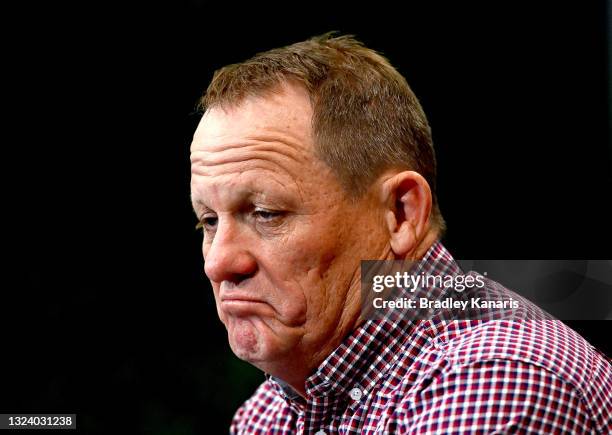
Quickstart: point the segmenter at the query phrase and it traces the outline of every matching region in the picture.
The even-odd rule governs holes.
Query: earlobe
[[[413,250],[416,245],[416,232],[414,226],[410,222],[404,221],[396,230],[395,232],[391,234],[390,242],[392,250],[397,257],[403,258]]]

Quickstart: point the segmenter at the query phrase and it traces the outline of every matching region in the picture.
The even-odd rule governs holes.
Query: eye
[[[286,214],[284,211],[265,209],[256,206],[252,213],[253,216],[256,221],[262,224],[276,225],[281,223],[282,217]]]
[[[266,209],[256,208],[253,213],[259,220],[266,221],[270,221],[275,219],[276,218],[281,216],[282,212],[269,210]]]
[[[215,229],[217,225],[218,219],[216,216],[203,216],[200,220],[196,226],[196,229],[203,229],[205,232],[214,230]]]

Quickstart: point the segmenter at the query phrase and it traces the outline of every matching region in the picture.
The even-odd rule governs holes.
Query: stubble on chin
[[[230,320],[226,324],[230,346],[238,358],[248,362],[254,362],[261,358],[261,345],[260,341],[262,338],[260,333],[252,320],[243,318],[235,318]]]

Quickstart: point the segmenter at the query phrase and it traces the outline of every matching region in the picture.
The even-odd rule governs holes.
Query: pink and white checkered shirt
[[[349,434],[498,433],[589,433],[612,434],[612,370],[609,360],[559,320],[445,320],[439,317],[417,321],[398,316],[365,321],[331,354],[306,381],[307,399],[302,398],[283,382],[269,376],[253,395],[236,413],[229,432],[239,434]],[[443,245],[436,242],[421,262],[422,271],[430,274],[459,273],[460,269]],[[502,288],[499,284],[485,278],[488,288]]]

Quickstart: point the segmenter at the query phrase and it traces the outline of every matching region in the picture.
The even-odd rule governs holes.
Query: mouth
[[[268,305],[265,301],[252,295],[246,294],[230,293],[226,293],[222,292],[220,296],[220,300],[222,305],[228,307],[254,307],[258,305]]]
[[[220,296],[221,302],[227,302],[231,303],[235,302],[254,303],[266,303],[262,300],[254,297],[250,295],[230,294],[221,294]]]
[[[227,314],[234,317],[261,316],[268,316],[271,312],[271,307],[265,302],[260,299],[249,297],[236,296],[232,295],[232,296],[221,297],[221,309]]]
[[[266,304],[266,303],[260,300],[243,299],[239,298],[227,298],[221,300],[222,304],[227,305],[247,305],[262,304]]]

